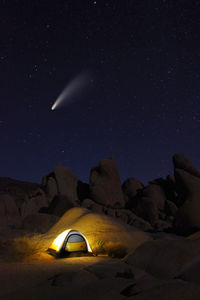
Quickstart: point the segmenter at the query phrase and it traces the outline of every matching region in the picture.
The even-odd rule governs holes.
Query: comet
[[[61,93],[58,97],[54,103],[51,108],[52,111],[64,104],[68,104],[74,102],[77,98],[78,94],[84,90],[88,85],[90,83],[91,77],[89,72],[87,71],[88,72],[83,72],[76,76],[73,80],[69,82]]]

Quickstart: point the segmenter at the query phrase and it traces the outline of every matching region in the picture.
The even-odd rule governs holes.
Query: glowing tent
[[[92,254],[92,251],[88,242],[84,235],[80,232],[75,230],[69,229],[62,232],[62,233],[58,235],[51,245],[48,250],[49,253],[52,254],[56,256],[66,256],[72,253],[75,254],[89,253]]]

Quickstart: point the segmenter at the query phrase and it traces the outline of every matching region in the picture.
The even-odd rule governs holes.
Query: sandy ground
[[[0,269],[0,300],[6,300],[11,299],[15,300],[32,299],[58,299],[80,299],[125,299],[126,297],[119,295],[119,290],[125,288],[127,285],[127,279],[106,277],[104,278],[98,278],[92,273],[84,269],[97,264],[108,264],[108,268],[109,268],[122,262],[118,260],[105,257],[81,257],[79,258],[69,258],[27,262],[11,263],[12,262],[7,263],[1,262]]]

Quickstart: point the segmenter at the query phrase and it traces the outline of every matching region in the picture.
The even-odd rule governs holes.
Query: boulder
[[[144,231],[152,231],[153,229],[153,228],[150,224],[150,223],[141,218],[134,214],[135,213],[130,212],[128,216],[128,224],[140,229]]]
[[[90,198],[94,200],[96,202],[102,205],[115,208],[124,207],[125,203],[121,187],[120,178],[116,164],[114,159],[112,158],[110,159],[105,159],[100,161],[99,165],[95,167],[91,170],[90,177]]]
[[[158,210],[156,204],[156,200],[155,202],[153,198],[145,197],[140,198],[142,199],[138,199],[137,204],[137,205],[134,210],[136,215],[142,218],[147,221],[154,227],[158,220]]]
[[[149,184],[153,184],[160,187],[161,188],[161,192],[164,193],[165,197],[166,198],[171,201],[174,202],[176,202],[176,187],[175,180],[174,176],[169,175],[165,178],[167,179],[159,178],[155,179],[149,182]]]
[[[40,210],[40,212],[49,214],[57,216],[61,216],[68,210],[74,207],[74,203],[66,196],[60,195],[56,195],[58,196],[55,196],[48,207],[49,208],[42,208],[42,210]]]
[[[179,280],[169,280],[171,281],[161,283],[159,284],[155,282],[153,286],[146,289],[144,284],[144,290],[140,290],[140,292],[135,292],[137,289],[134,284],[131,286],[132,290],[130,288],[129,296],[130,298],[133,294],[133,298],[130,299],[139,300],[153,300],[157,299],[162,300],[197,300],[199,299],[200,291],[200,287],[191,283],[186,282]]]
[[[21,209],[21,213],[22,217],[24,217],[28,215],[34,214],[38,212],[39,212],[40,208],[43,207],[47,207],[48,205],[48,201],[44,192],[40,189],[39,189],[35,196],[31,198],[26,199],[23,203]]]
[[[178,278],[185,281],[190,282],[192,282],[196,284],[200,285],[200,262],[198,261],[188,267],[177,276],[177,278]]]
[[[20,215],[19,210],[15,202],[15,201],[14,197],[8,194],[1,194],[0,197],[0,227],[12,227],[17,228],[19,227],[21,223],[21,219]]]
[[[189,266],[196,262],[200,260],[200,240],[177,239],[159,239],[152,241],[147,242],[136,249],[134,253],[127,258],[126,262],[139,268],[160,279],[168,279],[173,278],[178,275]]]
[[[7,194],[8,195],[12,196],[14,200],[19,211],[21,210],[21,207],[24,201],[30,198],[36,194],[40,185],[35,183],[27,182],[16,180],[9,178],[4,177],[0,177],[0,194],[3,195]]]
[[[175,176],[177,184],[179,191],[179,202],[183,204],[180,206],[176,215],[174,224],[179,232],[186,235],[193,232],[195,230],[200,228],[200,178],[194,176],[182,169],[175,169]]]
[[[101,213],[103,212],[103,206],[99,204],[98,204],[90,199],[84,199],[81,206],[90,210],[94,212]]]
[[[175,216],[178,210],[178,208],[172,201],[168,200],[165,202],[165,211],[168,216]]]
[[[131,201],[137,194],[137,192],[143,188],[143,185],[138,179],[134,178],[129,178],[123,183],[122,188],[122,190],[124,194],[124,196],[126,203],[129,201]]]
[[[140,295],[145,291],[151,289],[167,282],[168,281],[161,280],[152,276],[147,273],[144,272],[142,276],[138,279],[135,278],[135,276],[134,276],[134,280],[128,284],[128,281],[126,288],[122,290],[120,294],[121,294],[128,298],[133,297],[139,294]],[[133,274],[135,275],[134,272],[134,268],[133,270]],[[157,297],[156,299],[158,299]]]
[[[55,178],[51,177],[48,177],[46,184],[46,191],[51,200],[57,195],[58,195],[58,189],[57,184]]]
[[[155,226],[155,230],[158,231],[165,231],[171,229],[173,226],[173,220],[167,219],[169,220],[158,220]]]
[[[77,187],[77,183],[78,181],[76,177],[69,168],[65,167],[60,164],[58,164],[57,167],[54,168],[54,173],[57,184],[58,194],[61,195],[65,196],[69,199],[68,200],[75,204],[76,206],[79,201],[78,202]]]
[[[174,168],[177,169],[181,169],[191,174],[192,175],[199,177],[200,177],[200,173],[192,164],[184,155],[180,154],[176,154],[173,156],[173,160]]]
[[[22,228],[31,232],[40,233],[44,233],[48,231],[58,220],[59,219],[57,216],[53,215],[37,213],[35,214],[29,215],[24,218],[22,224]]]
[[[162,210],[164,210],[165,201],[167,200],[166,196],[162,188],[162,187],[157,184],[150,184],[142,190],[142,196],[150,198],[154,201],[157,208],[157,209]]]

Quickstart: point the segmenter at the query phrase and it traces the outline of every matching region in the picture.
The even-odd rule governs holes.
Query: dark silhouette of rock
[[[43,207],[48,206],[48,204],[49,204],[45,194],[43,191],[44,190],[39,189],[36,194],[37,195],[30,198],[27,198],[23,203],[21,207],[21,216],[24,217],[28,215],[34,214],[38,212],[39,212],[40,208]]]
[[[50,198],[51,199],[53,199],[57,194],[58,196],[59,191],[58,193],[58,188],[56,180],[54,177],[48,177],[47,183],[46,185],[46,189],[47,193]]]
[[[151,198],[155,203],[156,206],[158,210],[164,210],[165,201],[167,200],[166,197],[166,196],[161,186],[160,186],[156,184],[150,184],[142,190],[142,196],[145,197]]]
[[[134,211],[136,214],[138,216],[142,218],[147,221],[154,227],[155,225],[158,221],[159,216],[158,215],[158,210],[156,205],[156,201],[152,198],[146,197],[142,196],[144,197],[138,199],[137,202],[137,204],[134,210]]]
[[[160,178],[154,179],[155,180],[149,182],[149,184],[154,184],[158,186],[162,189],[162,191],[167,199],[173,202],[176,202],[176,187],[175,180],[174,176],[169,175],[165,178],[167,179]]]
[[[93,211],[93,212],[102,213],[103,213],[103,211],[104,207],[101,205],[97,203],[90,199],[84,199],[82,203],[82,207],[86,208]]]
[[[133,299],[136,300],[153,300],[157,299],[162,300],[193,300],[198,300],[199,298],[200,291],[200,287],[191,283],[186,282],[176,279],[178,280],[172,280],[167,282],[163,282],[158,285],[152,287],[148,289],[145,289],[139,293],[133,294],[134,295]]]
[[[134,225],[133,226],[140,229],[144,231],[152,231],[153,229],[149,222],[148,222],[134,214],[135,213],[131,212],[129,213],[128,214],[128,222],[126,222],[130,225]]]
[[[36,183],[26,182],[9,178],[7,177],[0,177],[0,192],[4,194],[6,193],[12,195],[12,196],[16,196],[20,195],[20,196],[25,194],[32,195],[32,192],[39,188],[40,186],[40,185]]]
[[[17,180],[5,177],[0,177],[0,195],[3,194],[8,194],[12,196],[15,201],[16,204],[20,211],[22,205],[25,200],[31,197],[37,193],[38,189],[40,186],[39,184]]]
[[[89,184],[83,182],[79,180],[78,181],[77,186],[77,190],[78,198],[81,202],[85,199],[89,198],[90,193]]]
[[[198,261],[188,267],[186,267],[186,269],[180,273],[177,277],[178,278],[185,281],[190,282],[192,282],[196,284],[200,285],[200,261]]]
[[[137,194],[137,192],[143,188],[143,184],[137,179],[132,177],[133,178],[129,178],[123,183],[122,188],[122,190],[124,194],[124,198],[126,203],[133,201],[133,199]],[[128,206],[129,206],[132,204],[130,203]]]
[[[194,263],[200,259],[200,240],[176,239],[160,239],[156,240],[147,242],[136,249],[134,253],[128,257],[126,262],[135,266],[143,270],[160,279],[168,279],[173,278],[179,275],[185,268]]]
[[[157,231],[167,231],[172,228],[172,221],[169,219],[163,220],[159,219],[155,225],[154,229]]]
[[[121,187],[120,178],[116,164],[114,159],[112,158],[110,159],[105,159],[100,161],[98,166],[94,167],[91,171],[90,176],[90,198],[92,199],[96,202],[105,206],[115,208],[124,207],[125,203]]]
[[[165,211],[167,215],[171,216],[175,216],[178,210],[177,206],[171,201],[169,200],[168,199],[165,203]]]
[[[40,233],[44,233],[46,232],[58,221],[59,217],[52,215],[42,213],[37,213],[35,214],[29,215],[24,218],[22,224],[22,228],[31,232]]]
[[[0,197],[0,227],[7,227],[18,228],[21,224],[21,219],[20,215],[19,210],[15,202],[15,200],[13,196],[9,194],[1,194]]]
[[[192,175],[199,177],[200,177],[200,173],[192,164],[184,155],[180,154],[175,154],[173,157],[174,168],[177,169],[181,169],[191,174]]]
[[[74,207],[74,203],[66,196],[62,195],[56,195],[53,200],[52,200],[50,204],[47,208],[43,208],[39,211],[42,213],[45,213],[58,216],[62,216],[66,211],[73,207]]]
[[[179,208],[177,213],[175,217],[175,221],[174,223],[176,228],[178,232],[186,235],[200,229],[200,178],[196,177],[197,176],[192,175],[185,171],[180,169],[175,169],[175,176],[177,185],[179,189],[179,194],[180,202],[183,203]]]
[[[58,164],[57,167],[54,168],[55,179],[56,179],[58,191],[59,195],[66,196],[74,205],[78,204],[77,185],[78,180],[77,179],[76,177],[69,168],[65,167],[64,167],[60,164]]]

